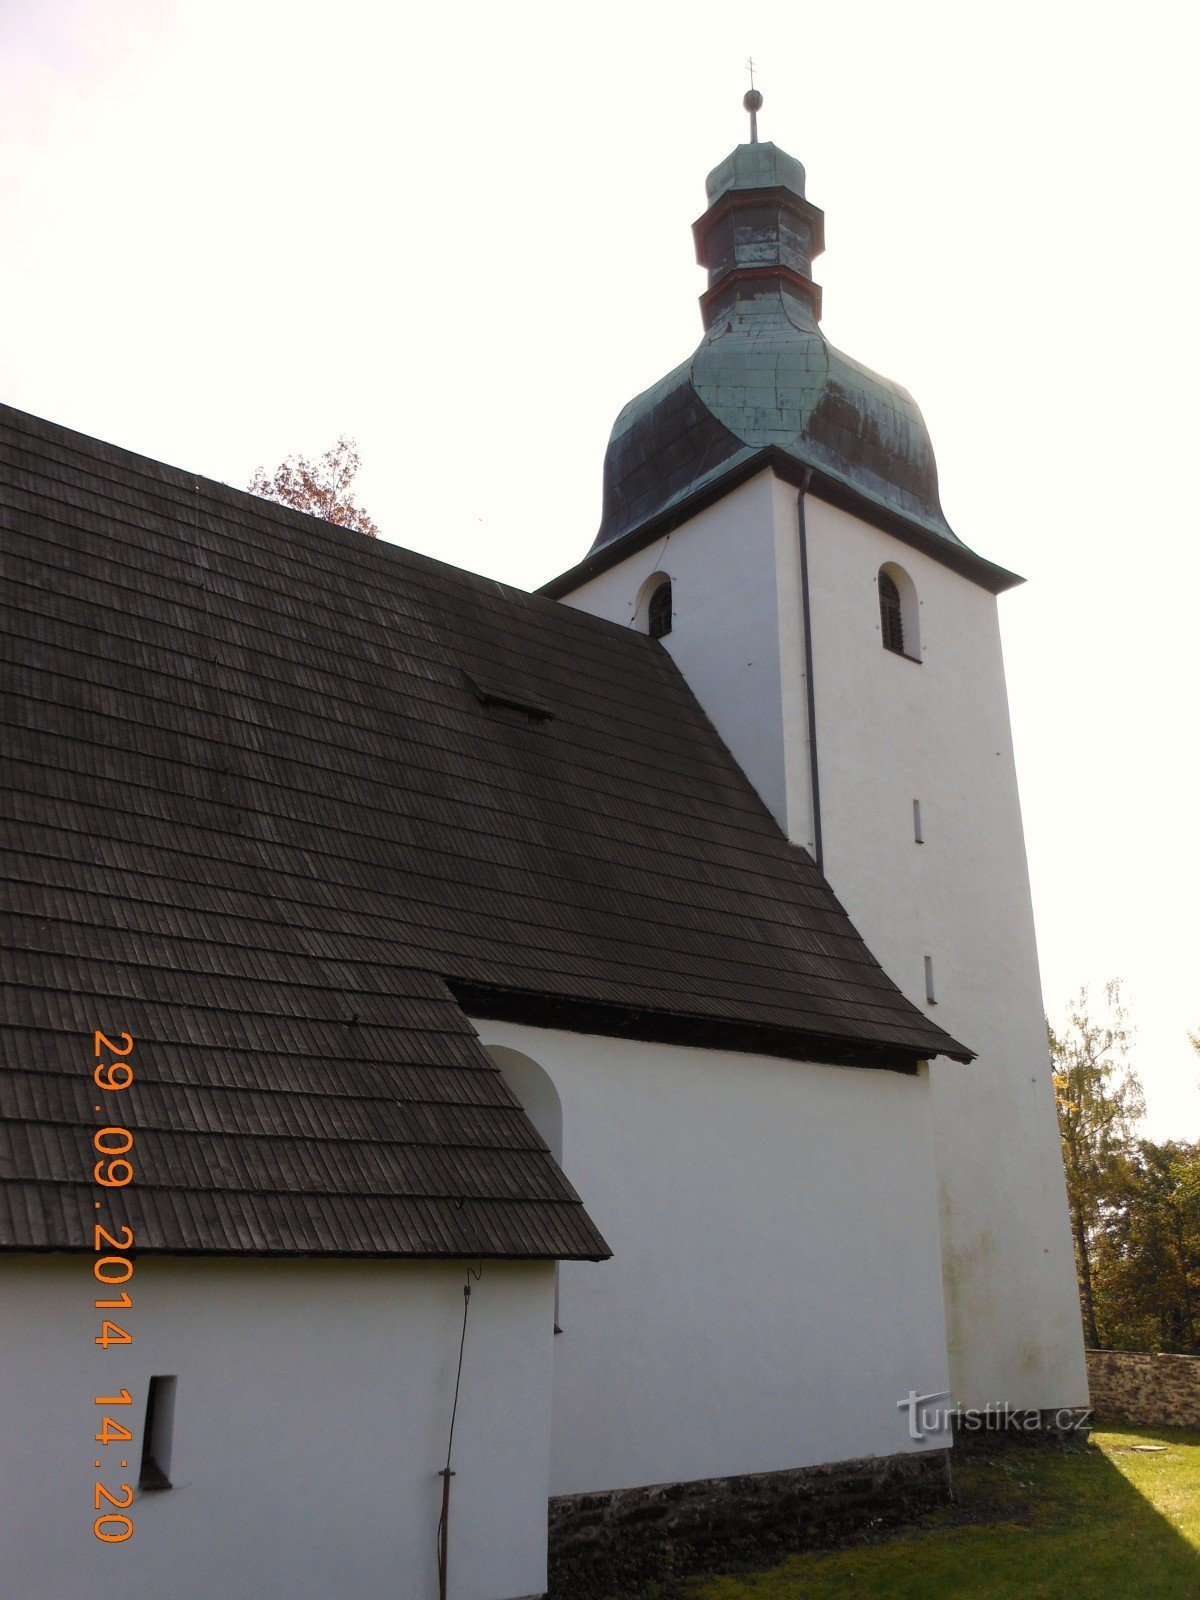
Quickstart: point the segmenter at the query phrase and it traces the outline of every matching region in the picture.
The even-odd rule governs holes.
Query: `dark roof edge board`
[[[508,1021],[573,1032],[714,1049],[725,1049],[821,1064],[915,1073],[921,1062],[940,1054],[967,1065],[976,1054],[931,1024],[931,1031],[944,1042],[940,1050],[903,1047],[864,1039],[851,1039],[745,1021],[731,1021],[691,1014],[660,1012],[515,990],[459,980],[446,980],[446,984],[469,1019]]]
[[[175,1257],[244,1259],[248,1257],[291,1260],[306,1259],[374,1260],[398,1263],[438,1261],[548,1262],[564,1260],[602,1262],[612,1259],[612,1253],[589,1255],[554,1255],[483,1249],[450,1253],[443,1251],[399,1252],[382,1250],[352,1250],[341,1246],[335,1251],[324,1249],[292,1250],[281,1247],[250,1248],[243,1246],[221,1248],[210,1246],[187,1248],[176,1245],[154,1246],[139,1245],[131,1253],[135,1262],[140,1257],[170,1258]],[[94,1254],[92,1242],[82,1241],[77,1245],[58,1244],[44,1245],[0,1243],[0,1256],[27,1255],[60,1255]]]
[[[954,546],[814,467],[807,466],[777,446],[766,446],[742,463],[638,527],[588,555],[583,561],[546,582],[533,592],[559,600],[661,536],[665,536],[734,489],[768,468],[794,487],[807,491],[892,535],[996,595],[1025,582],[1024,578],[976,554],[964,546]]]

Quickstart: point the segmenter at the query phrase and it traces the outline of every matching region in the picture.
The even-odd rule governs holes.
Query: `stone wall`
[[[1162,1354],[1088,1350],[1086,1354],[1091,1397],[1095,1422],[1116,1421],[1146,1426],[1200,1427],[1200,1357]]]
[[[1055,1410],[1020,1411],[1001,1406],[953,1415],[951,1421],[955,1453],[988,1454],[1007,1447],[1070,1449],[1086,1444],[1090,1435],[1092,1414],[1089,1408],[1066,1407]]]
[[[851,1535],[903,1523],[950,1499],[949,1451],[937,1450],[780,1471],[550,1499],[550,1600],[594,1600],[641,1588],[653,1581],[741,1563],[765,1565],[800,1547],[831,1544]]]

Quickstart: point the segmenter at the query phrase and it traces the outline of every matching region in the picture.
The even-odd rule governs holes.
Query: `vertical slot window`
[[[149,1381],[138,1486],[141,1491],[167,1490],[172,1487],[170,1479],[176,1376],[151,1376]]]
[[[919,844],[924,844],[924,836],[921,811],[921,804],[919,798],[912,801],[913,815],[914,841]]]
[[[926,999],[928,1004],[933,1005],[937,1004],[934,980],[933,962],[931,956],[927,955],[924,958],[924,968]]]

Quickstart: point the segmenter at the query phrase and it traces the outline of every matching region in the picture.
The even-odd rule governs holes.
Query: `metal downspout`
[[[806,470],[803,483],[797,494],[797,519],[799,544],[808,728],[808,736],[815,862],[819,870],[823,871],[823,850],[814,682],[808,552],[805,510],[805,497],[811,478],[811,471]]]

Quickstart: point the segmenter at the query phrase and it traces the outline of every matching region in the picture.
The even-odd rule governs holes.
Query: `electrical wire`
[[[466,1267],[467,1280],[464,1285],[464,1310],[458,1362],[446,1461],[446,1470],[450,1469],[454,1429],[460,1388],[471,1290],[470,1281],[473,1276],[477,1283],[482,1277],[482,1258],[477,1270]]]
[[[656,556],[652,576],[659,571],[671,538],[671,532],[668,532],[659,551]],[[638,599],[628,625],[632,628],[636,623],[641,610],[641,600]]]
[[[471,1278],[479,1282],[482,1276],[483,1262],[481,1257],[477,1269],[466,1268],[466,1281],[464,1285],[464,1309],[457,1369],[445,1467],[440,1475],[443,1477],[443,1497],[437,1532],[437,1554],[439,1585],[439,1595],[445,1600],[446,1590],[447,1564],[446,1537],[449,1495],[449,1479],[452,1475],[451,1464],[454,1432],[461,1382],[471,1290]]]

